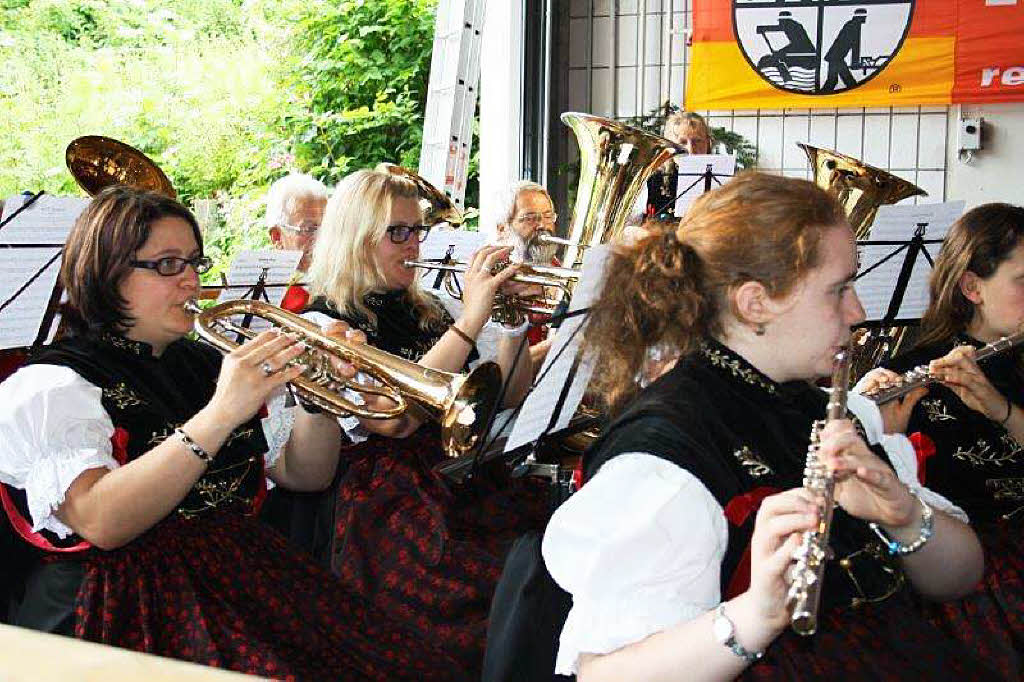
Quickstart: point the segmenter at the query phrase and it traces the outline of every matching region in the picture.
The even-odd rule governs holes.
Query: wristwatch
[[[737,642],[735,635],[735,625],[725,613],[724,604],[720,604],[716,611],[712,626],[715,639],[728,648],[735,655],[743,659],[749,664],[759,661],[764,655],[764,651],[749,651]]]

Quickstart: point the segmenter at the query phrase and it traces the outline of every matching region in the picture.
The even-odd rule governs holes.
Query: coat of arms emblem
[[[790,92],[812,95],[828,95],[854,89],[876,76],[889,64],[900,48],[909,30],[915,0],[733,0],[734,26],[737,42],[748,61],[761,77],[777,88]]]

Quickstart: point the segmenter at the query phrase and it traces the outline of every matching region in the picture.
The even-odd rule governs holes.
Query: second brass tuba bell
[[[680,151],[677,145],[667,139],[610,119],[583,113],[568,112],[562,114],[561,120],[575,132],[580,154],[580,174],[569,237],[570,244],[562,262],[571,267],[581,261],[581,250],[586,247],[606,243],[620,235],[631,212],[635,201],[650,175],[667,160]]]

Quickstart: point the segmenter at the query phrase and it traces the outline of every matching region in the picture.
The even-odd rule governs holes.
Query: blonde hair
[[[393,202],[398,199],[411,199],[418,204],[419,194],[415,184],[404,177],[376,170],[360,170],[344,178],[335,189],[326,207],[323,222],[317,236],[308,273],[312,295],[324,297],[343,316],[363,317],[373,325],[377,324],[377,316],[363,303],[366,294],[386,290],[385,276],[375,256],[376,246],[388,237],[387,228],[390,224]],[[418,316],[421,328],[427,329],[441,319],[443,314],[436,300],[420,288],[417,279],[406,290]]]

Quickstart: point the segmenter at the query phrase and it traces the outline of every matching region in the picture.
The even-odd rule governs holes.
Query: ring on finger
[[[268,361],[264,361],[260,366],[261,370],[266,377],[272,376],[276,372],[272,366]]]

